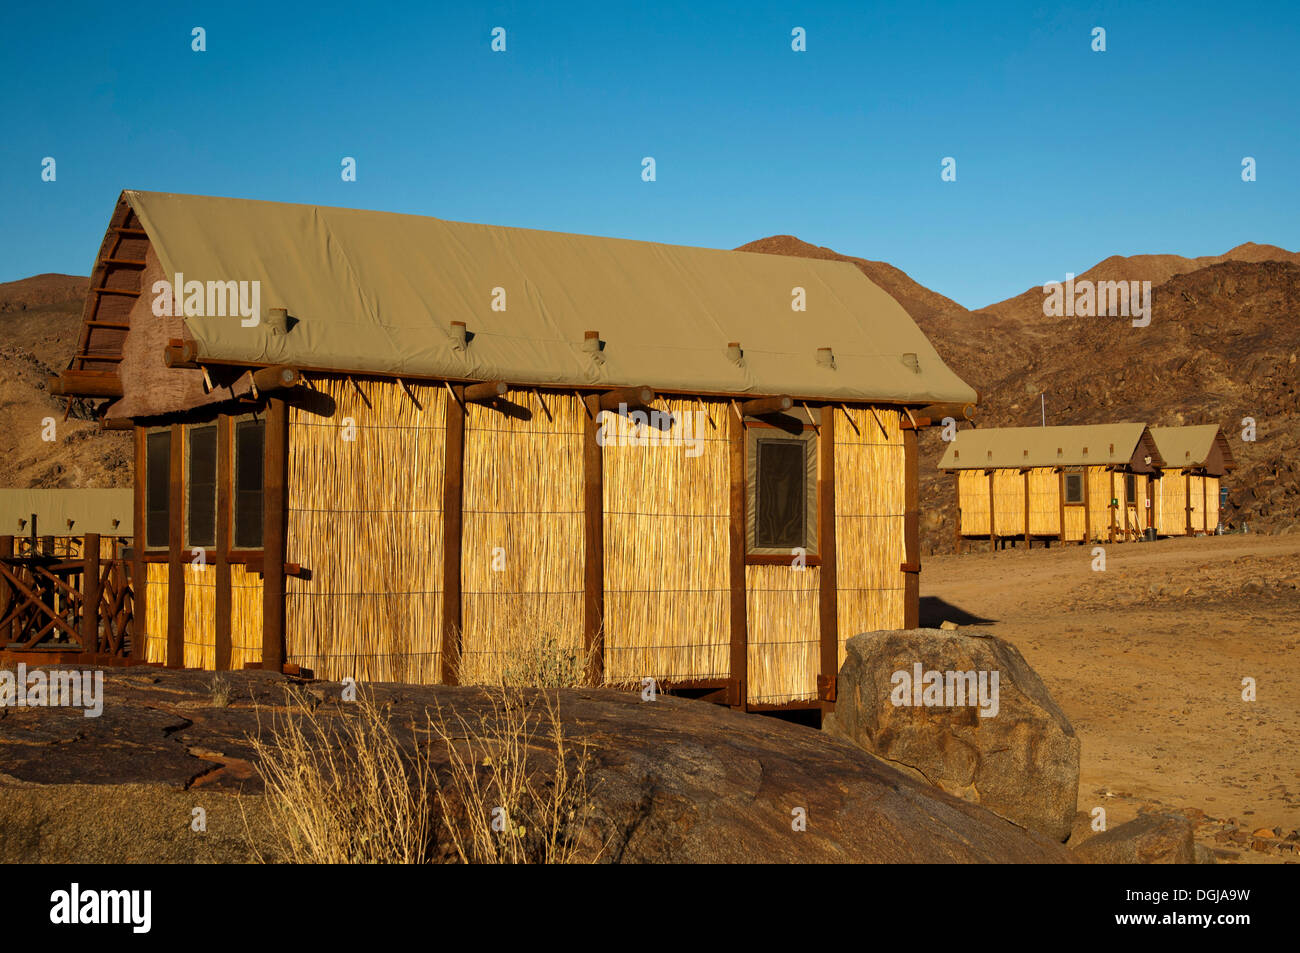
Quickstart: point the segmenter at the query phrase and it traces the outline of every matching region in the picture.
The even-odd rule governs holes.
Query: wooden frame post
[[[1111,492],[1110,497],[1111,501],[1108,507],[1110,512],[1110,523],[1108,537],[1108,543],[1114,543],[1117,526],[1117,518],[1116,507],[1118,504],[1118,498],[1115,488],[1115,480],[1116,472],[1113,468],[1109,471],[1110,475],[1110,488]]]
[[[1201,476],[1202,484],[1202,526],[1203,530],[1206,535],[1210,535],[1210,528],[1208,522],[1208,477],[1204,472]]]
[[[601,396],[592,395],[582,398],[585,404],[583,445],[584,503],[584,644],[587,660],[586,680],[590,686],[603,685],[605,675],[603,619],[604,612],[603,455],[598,439]]]
[[[1191,512],[1191,500],[1190,479],[1191,475],[1189,470],[1184,470],[1185,486],[1185,533],[1188,537],[1193,535],[1193,526]]]
[[[462,387],[451,387],[449,397],[446,401],[443,497],[443,524],[442,624],[440,658],[441,682],[450,686],[457,684],[461,644],[462,610],[461,597],[462,516],[463,498],[462,492],[465,416]]]
[[[995,484],[995,471],[991,470],[984,471],[988,481],[989,513],[989,517],[990,551],[996,551],[997,547],[996,520],[996,502],[994,490]]]
[[[184,426],[176,422],[170,428],[169,485],[169,542],[168,555],[167,668],[180,668],[184,666],[184,607],[185,563],[183,545],[183,533],[185,510],[183,473],[184,455]]]
[[[836,506],[835,485],[835,409],[828,407],[822,415],[819,439],[818,496],[818,552],[821,562],[819,578],[819,600],[820,671],[824,687],[819,693],[823,712],[833,710],[839,662],[838,604],[835,517]]]
[[[954,496],[955,510],[954,523],[955,537],[954,544],[955,552],[960,555],[964,550],[964,538],[961,524],[962,520],[960,479],[961,471],[955,469],[952,473],[954,481]]]
[[[147,600],[147,570],[144,556],[146,548],[146,510],[145,506],[147,473],[146,464],[147,435],[144,427],[134,426],[135,460],[134,469],[132,594],[131,641],[130,649],[132,660],[142,663],[147,660]]]
[[[913,429],[903,429],[905,483],[904,532],[905,549],[904,586],[904,629],[919,628],[919,578],[921,559],[920,550],[919,501],[919,456],[917,431]]]
[[[13,605],[15,598],[14,591],[6,579],[0,578],[0,618],[6,616]],[[14,537],[10,535],[0,536],[0,559],[6,559],[14,556]],[[0,631],[0,638],[5,642],[13,641],[17,628],[17,620],[4,627],[10,631]]]
[[[746,436],[744,422],[735,411],[727,412],[729,444],[729,561],[730,679],[736,691],[730,701],[731,707],[746,710],[748,703],[747,654],[747,619],[745,555],[747,543],[746,519]]]
[[[217,420],[217,493],[214,626],[215,632],[215,670],[229,670],[231,666],[231,621],[232,613],[231,570],[228,556],[231,526],[231,485],[233,478],[231,447],[231,423],[229,415],[221,414]]]
[[[1087,546],[1092,540],[1091,527],[1091,492],[1090,467],[1085,465],[1082,469],[1084,512],[1083,544]]]
[[[1026,548],[1031,550],[1032,546],[1030,531],[1030,470],[1026,468],[1023,472],[1024,482],[1024,539],[1026,543]]]
[[[89,533],[84,536],[83,558],[84,566],[82,577],[81,626],[80,630],[83,655],[87,655],[87,661],[92,661],[98,650],[99,615],[101,596],[101,580],[100,535],[96,533]]]
[[[263,567],[263,615],[262,668],[282,673],[285,659],[285,571],[287,524],[288,463],[288,405],[282,397],[271,397],[267,402],[265,432],[264,479]]]
[[[1064,545],[1067,541],[1067,527],[1065,515],[1066,511],[1065,501],[1066,493],[1066,481],[1064,467],[1058,470],[1058,496],[1059,518],[1059,536],[1061,544]]]

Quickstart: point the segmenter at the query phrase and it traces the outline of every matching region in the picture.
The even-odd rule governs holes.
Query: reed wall
[[[957,475],[959,483],[959,503],[961,511],[961,534],[975,536],[988,535],[990,531],[989,490],[990,477],[981,470],[958,470]]]
[[[1030,535],[1057,536],[1061,533],[1060,501],[1060,475],[1055,469],[1044,467],[1030,469],[1029,475],[1030,513]]]
[[[992,472],[995,513],[995,522],[994,527],[998,536],[1022,536],[1025,531],[1025,476],[1016,468],[999,468]]]
[[[819,567],[795,568],[783,565],[748,565],[746,569],[748,700],[749,704],[780,704],[817,699],[816,677],[820,674]]]
[[[369,380],[313,375],[307,381],[318,397],[306,406],[290,408],[287,560],[311,569],[311,578],[286,577],[286,658],[324,678],[427,683],[438,681],[441,640],[442,508],[447,390],[444,386]],[[241,648],[244,658],[252,653],[251,632]],[[256,595],[250,583],[245,598],[251,611]]]
[[[488,406],[468,405],[464,454],[462,576],[462,654],[458,675],[463,684],[493,683],[540,647],[575,659],[584,652],[583,621],[584,569],[583,439],[586,411],[576,395],[516,389],[507,393],[506,399],[523,410],[523,416],[510,416]]]
[[[1207,497],[1205,483],[1205,477],[1200,475],[1190,475],[1189,488],[1191,504],[1191,519],[1193,530],[1198,532],[1206,530],[1206,517]]]
[[[1157,530],[1160,535],[1171,536],[1185,535],[1187,520],[1186,512],[1187,496],[1185,475],[1183,469],[1168,469],[1163,471],[1157,482],[1157,499],[1158,505]]]
[[[1087,468],[1089,511],[1089,541],[1107,539],[1110,533],[1112,513],[1109,502],[1115,497],[1112,491],[1112,473],[1102,466],[1091,466]]]
[[[906,518],[905,449],[899,411],[880,409],[835,408],[834,412],[823,411],[823,426],[830,420],[835,432],[835,519],[839,665],[845,661],[847,639],[863,632],[902,628],[905,620],[905,576],[900,567],[907,559],[905,532]]]
[[[251,664],[260,664],[262,659],[263,609],[263,587],[262,578],[259,574],[247,571],[243,564],[231,564],[231,670],[240,670]]]
[[[638,682],[644,676],[670,680],[729,678],[729,413],[728,402],[666,398],[655,405],[665,413],[672,413],[680,423],[666,429],[611,413],[602,413],[604,518],[604,626],[606,679],[615,684]]]
[[[1220,518],[1219,496],[1220,492],[1220,478],[1207,475],[1204,479],[1206,486],[1206,504],[1205,527],[1207,532],[1213,532],[1217,529]]]
[[[196,565],[187,562],[184,566],[184,590],[183,665],[187,668],[215,670],[215,618],[216,568],[210,565]]]
[[[1067,541],[1082,541],[1084,537],[1085,509],[1083,505],[1068,505],[1064,507],[1066,536]]]
[[[145,639],[146,661],[167,664],[168,599],[168,584],[169,564],[162,562],[150,562],[145,564],[146,609],[145,618]]]

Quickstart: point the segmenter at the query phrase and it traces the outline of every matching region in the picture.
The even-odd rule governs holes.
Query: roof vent
[[[955,449],[954,448],[953,454],[954,460],[959,459],[959,451]]]
[[[452,321],[450,324],[450,336],[452,340],[452,345],[455,350],[465,350],[468,342],[467,328],[465,321]]]
[[[1088,452],[1088,447],[1084,446],[1082,449],[1082,454],[1087,456]]]
[[[584,331],[583,351],[587,354],[597,363],[604,363],[604,357],[602,353],[603,343],[600,339],[599,331],[595,330]]]
[[[1112,442],[1109,446],[1109,452],[1112,456],[1113,455],[1115,451],[1114,445]]]
[[[986,458],[990,460],[992,459],[992,452],[993,451],[989,450],[986,453]]]
[[[901,360],[904,365],[909,368],[915,373],[920,373],[919,361],[916,353],[908,352],[901,355]]]
[[[1059,447],[1057,449],[1057,456],[1059,457],[1063,456],[1063,449]]]
[[[267,327],[271,334],[276,335],[282,335],[288,332],[288,313],[286,308],[272,308],[268,310],[266,321]]]
[[[816,353],[816,362],[818,366],[834,369],[836,367],[832,348],[828,347],[819,347]]]
[[[727,355],[728,359],[737,364],[741,364],[743,360],[743,351],[739,342],[729,342],[727,346]]]

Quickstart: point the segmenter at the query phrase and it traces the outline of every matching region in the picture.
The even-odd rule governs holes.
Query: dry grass
[[[400,741],[388,708],[366,695],[336,711],[295,702],[274,719],[267,735],[251,739],[264,783],[276,857],[295,863],[427,863],[448,860],[470,863],[564,863],[598,859],[600,852],[585,835],[591,818],[591,753],[586,741],[571,742],[565,735],[556,694],[503,687],[487,690],[488,707],[476,718],[437,708],[421,731],[412,730],[409,745]],[[248,839],[260,861],[268,860],[250,831]],[[437,752],[445,752],[445,764],[434,759]]]
[[[463,685],[500,686],[556,689],[587,685],[586,674],[591,655],[584,647],[580,632],[576,641],[569,621],[548,611],[549,603],[545,598],[518,598],[509,602],[514,610],[496,617],[491,642],[491,649],[466,647],[455,665],[457,683]]]
[[[210,700],[214,707],[223,708],[229,707],[232,695],[232,686],[229,680],[221,674],[216,674],[209,685]]]

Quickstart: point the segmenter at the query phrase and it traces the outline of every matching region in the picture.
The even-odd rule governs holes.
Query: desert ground
[[[1093,547],[1077,546],[989,551],[987,543],[973,543],[974,552],[928,558],[922,574],[922,625],[937,625],[945,619],[983,629],[1015,644],[1041,677],[1074,726],[1082,745],[1079,811],[1103,807],[1110,828],[1150,809],[1182,811],[1198,822],[1197,838],[1228,861],[1269,862],[1299,861],[1300,795],[1300,550],[1300,535],[1231,535],[1106,545],[1104,571],[1093,571]],[[1257,700],[1243,701],[1243,678],[1255,679]]]

